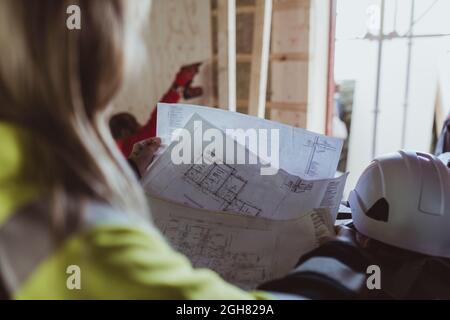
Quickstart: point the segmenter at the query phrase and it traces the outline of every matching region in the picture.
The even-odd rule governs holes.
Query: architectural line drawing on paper
[[[183,176],[184,180],[194,185],[200,190],[205,193],[214,196],[222,201],[222,210],[239,212],[247,215],[258,216],[262,210],[256,206],[237,197],[249,181],[247,180],[237,174],[237,170],[230,165],[213,163],[214,164],[193,164],[187,169]]]
[[[336,148],[330,144],[325,140],[322,140],[320,137],[316,136],[312,139],[314,140],[308,139],[304,146],[310,148],[311,148],[311,150],[307,163],[305,173],[306,174],[310,176],[316,176],[317,174],[316,169],[317,164],[315,163],[314,158],[317,154],[322,153],[324,153],[328,151],[332,151],[335,152]]]
[[[308,182],[300,178],[298,178],[295,180],[288,178],[286,182],[285,180],[284,187],[285,187],[290,191],[294,193],[302,193],[306,192],[311,191],[314,185],[314,183],[312,182]]]
[[[176,250],[188,256],[194,267],[199,268],[209,268],[216,271],[225,279],[244,288],[251,288],[256,284],[265,281],[270,274],[270,259],[257,253],[247,252],[243,252],[233,241],[233,230],[228,231],[221,229],[220,224],[216,226],[201,220],[176,217],[171,217],[166,223],[162,225],[162,232]],[[157,224],[161,224],[161,221],[156,221]]]

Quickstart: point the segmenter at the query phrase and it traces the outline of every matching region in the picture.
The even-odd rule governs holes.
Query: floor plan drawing
[[[295,180],[288,178],[285,183],[284,186],[288,188],[291,192],[296,193],[301,193],[311,191],[313,188],[314,183],[310,181],[306,181],[300,178],[295,179]]]
[[[147,197],[154,223],[174,249],[187,256],[194,268],[209,268],[231,283],[247,290],[291,272],[298,262],[300,256],[310,251],[323,241],[335,235],[333,224],[342,196],[347,174],[335,178],[342,142],[337,139],[315,134],[302,129],[289,127],[257,119],[242,117],[236,113],[216,113],[215,109],[178,105],[159,105],[158,110],[158,132],[167,144],[163,152],[154,160],[141,181]],[[266,152],[258,153],[261,144],[257,142],[258,150],[238,141],[227,133],[228,129],[247,130],[254,128],[276,130],[276,134],[267,141]],[[180,123],[184,123],[184,136],[178,136],[179,140],[170,138]],[[200,133],[210,129],[216,129],[212,140],[202,139]],[[191,147],[181,148],[185,137],[194,137],[194,141],[186,138]],[[268,163],[277,170],[262,174]],[[279,148],[273,148],[274,142],[280,142]],[[244,163],[231,159],[245,159]],[[222,139],[223,145],[214,143]],[[256,162],[249,161],[257,156]]]
[[[232,129],[241,129],[245,131],[249,129],[259,128],[269,130],[275,129],[279,130],[280,151],[279,167],[294,175],[301,176],[305,175],[309,178],[324,179],[333,177],[339,161],[343,143],[340,139],[326,136],[302,129],[288,126],[279,123],[258,118],[252,117],[235,112],[230,112],[219,109],[181,104],[166,104],[160,103],[158,106],[158,117],[157,136],[162,138],[164,143],[168,145],[172,140],[173,131],[186,126],[192,117],[198,115],[205,120],[221,130]],[[268,134],[268,145],[271,145],[271,138]],[[256,149],[251,151],[258,155]]]
[[[246,290],[254,289],[259,285],[290,272],[297,263],[300,256],[314,248],[320,243],[334,234],[334,230],[328,209],[315,210],[299,218],[291,220],[273,220],[256,217],[219,212],[212,212],[207,210],[187,207],[177,203],[150,197],[149,203],[153,216],[155,225],[165,237],[174,249],[188,257],[194,268],[207,268],[215,271],[225,280]]]
[[[255,206],[253,206],[243,201],[238,199],[234,199],[232,202],[227,205],[224,209],[224,211],[234,212],[238,212],[243,214],[246,215],[253,216],[257,216],[261,213],[261,209]]]
[[[190,260],[194,267],[199,268],[208,268],[216,271],[225,279],[243,288],[250,288],[256,283],[261,283],[270,277],[271,258],[254,252],[243,252],[239,247],[240,240],[238,232],[231,230],[223,230],[223,228],[216,228],[201,220],[174,217],[164,224],[156,222],[174,249],[186,255]],[[239,274],[233,271],[239,269]]]
[[[304,174],[310,177],[317,177],[322,175],[321,171],[325,169],[321,164],[323,163],[323,159],[327,159],[330,155],[336,153],[336,147],[328,142],[327,140],[322,137],[318,136],[314,136],[306,141],[304,147],[310,149],[310,153],[307,162]]]
[[[262,164],[259,160],[252,164],[242,164],[235,161],[225,162],[228,142],[231,138],[222,131],[218,130],[225,142],[222,147],[205,142],[201,144],[195,144],[189,161],[178,164],[173,162],[172,153],[181,150],[176,142],[172,143],[152,164],[142,182],[144,188],[147,193],[175,201],[190,207],[238,214],[245,216],[279,219],[293,219],[316,208],[320,208],[324,206],[332,208],[332,214],[337,213],[341,196],[345,185],[346,175],[334,178],[316,179],[291,174],[281,168],[275,173],[271,175],[261,175]],[[326,163],[334,164],[321,158],[329,158],[328,150],[334,149],[332,145],[320,138],[312,136],[308,136],[309,149],[305,148],[304,158],[311,153],[310,166],[310,173],[315,170],[328,170]],[[212,124],[204,121],[199,115],[194,115],[186,125],[185,130],[194,136],[197,128],[194,124],[198,121],[203,121],[202,128],[206,130],[214,128]],[[250,159],[250,150],[238,143],[232,142],[235,146],[234,155],[242,154],[242,159]],[[322,163],[319,169],[313,167],[318,163]]]
[[[204,164],[195,164],[189,167],[187,171],[184,174],[184,180],[193,184],[203,192],[215,196],[223,201],[221,209],[224,211],[231,211],[243,213],[244,215],[258,216],[261,211],[261,209],[256,206],[238,198],[240,192],[241,192],[248,182],[247,180],[237,174],[237,170],[230,165],[214,163],[210,165]]]

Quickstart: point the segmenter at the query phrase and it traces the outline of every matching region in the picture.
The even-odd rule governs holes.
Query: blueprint
[[[274,175],[261,175],[260,171],[265,161],[259,161],[255,164],[233,164],[223,163],[225,149],[208,149],[208,142],[193,146],[191,161],[187,164],[174,164],[171,157],[175,147],[175,141],[154,161],[147,175],[143,178],[142,183],[147,194],[167,199],[194,208],[235,213],[240,215],[281,220],[295,219],[307,212],[321,208],[328,208],[332,218],[336,217],[345,184],[347,174],[336,178],[320,179],[303,178],[293,175],[282,169]],[[201,121],[203,125],[202,129],[217,128],[195,113],[186,124],[185,128],[194,136],[196,131],[195,122]],[[250,151],[243,146],[233,141],[222,132],[223,140],[234,145],[237,154],[242,148],[247,160],[252,156]],[[316,167],[308,170],[316,170]],[[310,162],[311,167],[315,166]]]
[[[322,179],[333,178],[335,174],[343,145],[343,140],[311,132],[300,128],[296,128],[272,121],[261,119],[238,113],[208,107],[204,107],[180,104],[169,104],[159,103],[157,111],[157,136],[161,137],[164,144],[169,145],[171,141],[172,134],[176,129],[184,127],[193,114],[197,114],[220,129],[224,131],[228,129],[275,129],[279,129],[280,151],[280,160],[279,167],[291,174],[306,178]],[[246,145],[250,152],[256,154],[255,146],[251,145]],[[271,143],[269,138],[269,149]]]
[[[173,248],[187,256],[195,268],[208,268],[217,272],[227,281],[244,289],[252,289],[266,281],[286,275],[296,264],[301,255],[313,249],[334,235],[330,213],[325,209],[314,210],[292,220],[277,221],[247,216],[230,214],[186,207],[173,202],[149,196],[150,207],[156,225],[169,241]]]
[[[166,146],[154,161],[141,181],[148,198],[152,216],[156,225],[174,249],[188,257],[194,267],[212,269],[229,282],[245,289],[254,289],[261,283],[284,276],[294,268],[301,256],[334,236],[333,226],[340,203],[347,176],[334,177],[342,146],[340,140],[264,120],[215,109],[182,105],[172,105],[158,104],[158,134]],[[226,129],[250,129],[275,130],[279,133],[279,161],[274,161],[273,148],[276,139],[270,140],[266,146],[270,153],[258,152],[261,145],[233,138]],[[204,140],[205,134],[209,129],[217,133]],[[184,139],[191,142],[188,148],[180,148]],[[263,169],[274,169],[271,174],[263,174]],[[242,164],[238,155],[247,161]]]

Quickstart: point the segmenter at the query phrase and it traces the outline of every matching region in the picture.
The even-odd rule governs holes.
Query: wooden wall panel
[[[308,80],[308,62],[296,61],[277,61],[272,63],[272,70],[271,75],[272,79],[271,84],[272,89],[271,94],[271,101],[274,102],[299,103],[306,103],[308,98],[308,88],[307,84]]]
[[[300,7],[290,10],[283,10],[275,11],[273,15],[273,27],[272,50],[273,53],[301,53],[308,54],[309,50],[309,11],[307,7]]]
[[[273,0],[273,23],[272,27],[269,75],[267,89],[266,117],[278,121],[305,128],[307,124],[307,107],[309,103],[308,99],[310,71],[310,44],[311,0]],[[261,29],[261,25],[257,26],[258,7],[262,2],[237,0],[237,84],[238,112],[253,113],[249,108],[251,97],[256,91],[254,85],[252,94],[250,80],[252,72],[248,73],[254,61],[254,40],[255,28]],[[217,18],[218,12],[215,0],[212,0],[212,10],[213,21]],[[213,76],[214,82],[217,83],[217,77]],[[215,36],[213,27],[213,40]]]
[[[305,106],[308,102],[308,75],[309,39],[309,0],[278,0],[274,4],[272,35],[272,57],[282,57],[277,60],[272,59],[270,84],[271,88],[270,102],[274,103],[283,104],[289,104],[290,109],[276,108],[271,108],[269,117],[273,120],[300,127],[306,127],[306,110]]]
[[[126,84],[115,103],[118,111],[129,111],[136,115],[141,122],[146,120],[152,108],[170,86],[176,73],[182,65],[199,62],[205,62],[194,84],[203,86],[205,90],[205,95],[195,100],[190,100],[189,103],[209,105],[213,103],[212,82],[212,62],[210,0],[153,0],[153,6],[148,28],[145,33],[145,38],[148,54],[141,67],[140,73],[131,80],[127,80]]]

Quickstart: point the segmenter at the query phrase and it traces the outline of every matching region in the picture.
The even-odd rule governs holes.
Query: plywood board
[[[307,7],[299,7],[292,9],[275,11],[273,15],[273,27],[272,50],[273,53],[301,53],[308,54],[309,48],[309,11]]]
[[[212,63],[210,0],[153,0],[153,5],[148,27],[145,31],[145,42],[148,52],[146,59],[142,61],[140,73],[131,80],[128,80],[115,103],[117,110],[128,111],[136,115],[141,122],[145,121],[154,106],[170,86],[179,68],[184,65],[199,62],[204,62],[200,75],[196,79],[195,85],[202,85],[206,91],[203,97],[191,102],[208,105],[212,103]]]
[[[304,128],[306,124],[306,112],[298,111],[283,110],[279,109],[273,110],[271,108],[271,120],[280,122],[289,125],[297,127],[302,127]]]
[[[272,42],[270,88],[270,100],[277,108],[270,108],[270,119],[299,127],[306,127],[308,96],[309,56],[310,46],[309,31],[310,0],[277,0],[274,5],[272,36]]]
[[[271,75],[272,79],[271,84],[272,89],[271,94],[271,101],[277,102],[298,103],[306,103],[308,96],[308,62],[298,61],[278,61],[272,63],[272,70]]]

